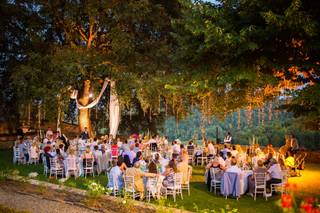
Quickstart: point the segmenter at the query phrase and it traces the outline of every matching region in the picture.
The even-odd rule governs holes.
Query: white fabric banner
[[[80,109],[85,109],[94,107],[100,100],[109,82],[109,79],[105,79],[102,89],[99,94],[98,97],[89,104],[85,106],[84,106],[79,103],[77,98],[78,92],[77,90],[73,90],[73,91],[70,97],[71,98],[76,100],[77,108]]]
[[[109,132],[113,137],[114,138],[116,137],[120,121],[120,107],[119,102],[116,91],[115,85],[115,81],[111,81],[110,84],[110,96],[109,115],[109,126],[110,132]]]

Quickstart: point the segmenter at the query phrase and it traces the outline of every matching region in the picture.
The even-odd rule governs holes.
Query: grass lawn
[[[177,201],[175,204],[171,198],[167,200],[165,204],[169,206],[186,209],[186,210],[195,211],[194,207],[197,206],[198,210],[208,209],[211,210],[218,210],[227,206],[238,209],[238,211],[242,213],[249,212],[257,212],[261,213],[274,212],[280,212],[281,210],[276,204],[280,197],[281,196],[274,196],[267,201],[259,196],[255,202],[252,197],[246,196],[241,197],[238,201],[231,198],[226,200],[221,196],[209,192],[206,187],[203,180],[204,169],[200,167],[194,167],[191,183],[191,195],[189,196],[185,192],[183,201],[178,197]],[[319,197],[320,193],[320,165],[312,164],[308,164],[302,173],[302,177],[292,178],[288,179],[290,183],[297,183],[300,192]],[[43,165],[14,165],[12,162],[12,150],[0,150],[0,171],[18,170],[20,175],[26,176],[31,172],[37,172],[41,175],[37,176],[39,180],[45,180],[50,182],[57,183],[55,179],[49,179],[43,175]],[[101,175],[93,178],[89,177],[86,179],[81,177],[77,179],[71,178],[64,183],[65,185],[79,188],[86,189],[86,183],[90,180],[94,180],[105,186],[107,182],[107,175]]]

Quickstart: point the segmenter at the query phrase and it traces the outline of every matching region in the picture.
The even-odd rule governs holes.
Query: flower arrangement
[[[305,197],[301,199],[296,196],[298,194],[297,185],[295,184],[290,184],[288,183],[285,187],[285,188],[288,193],[282,195],[279,204],[284,212],[294,213],[298,212],[305,213],[320,213],[320,206],[318,202],[318,199],[314,197]]]
[[[28,177],[31,178],[35,178],[39,175],[38,174],[37,172],[32,172],[28,174]]]
[[[89,183],[87,185],[88,190],[87,192],[90,197],[99,197],[105,193],[106,189],[100,184],[93,181],[89,181]]]

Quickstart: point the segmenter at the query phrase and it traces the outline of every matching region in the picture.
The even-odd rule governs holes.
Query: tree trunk
[[[261,121],[260,123],[261,119],[261,108],[258,108],[258,126],[260,126],[260,125]]]
[[[272,115],[273,111],[272,112],[273,105],[271,101],[269,103],[269,111],[268,116],[269,114],[268,119],[270,123],[272,119]]]
[[[261,109],[261,124],[263,127],[265,122],[264,121],[265,118],[264,113],[264,104]]]
[[[237,127],[239,131],[241,127],[241,109],[238,109],[238,120]]]
[[[80,131],[83,131],[86,126],[87,128],[91,138],[93,135],[92,126],[90,118],[90,109],[88,108],[86,109],[80,109],[79,112],[79,123]],[[81,98],[79,99],[79,103],[84,106],[88,105],[90,100],[90,90],[91,84],[90,80],[85,80],[84,83],[83,87],[82,94]]]

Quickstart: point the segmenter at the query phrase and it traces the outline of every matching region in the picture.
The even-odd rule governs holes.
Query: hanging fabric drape
[[[105,79],[103,86],[97,98],[94,100],[89,104],[85,106],[81,105],[78,101],[77,99],[78,91],[79,90],[73,90],[71,95],[70,96],[71,99],[75,99],[76,100],[76,104],[78,109],[85,109],[94,107],[100,100],[105,90],[108,85],[109,81],[109,79]]]
[[[109,113],[109,125],[110,133],[113,137],[114,138],[116,137],[120,121],[120,107],[119,102],[116,91],[115,85],[115,81],[111,81],[110,84],[110,94]]]

